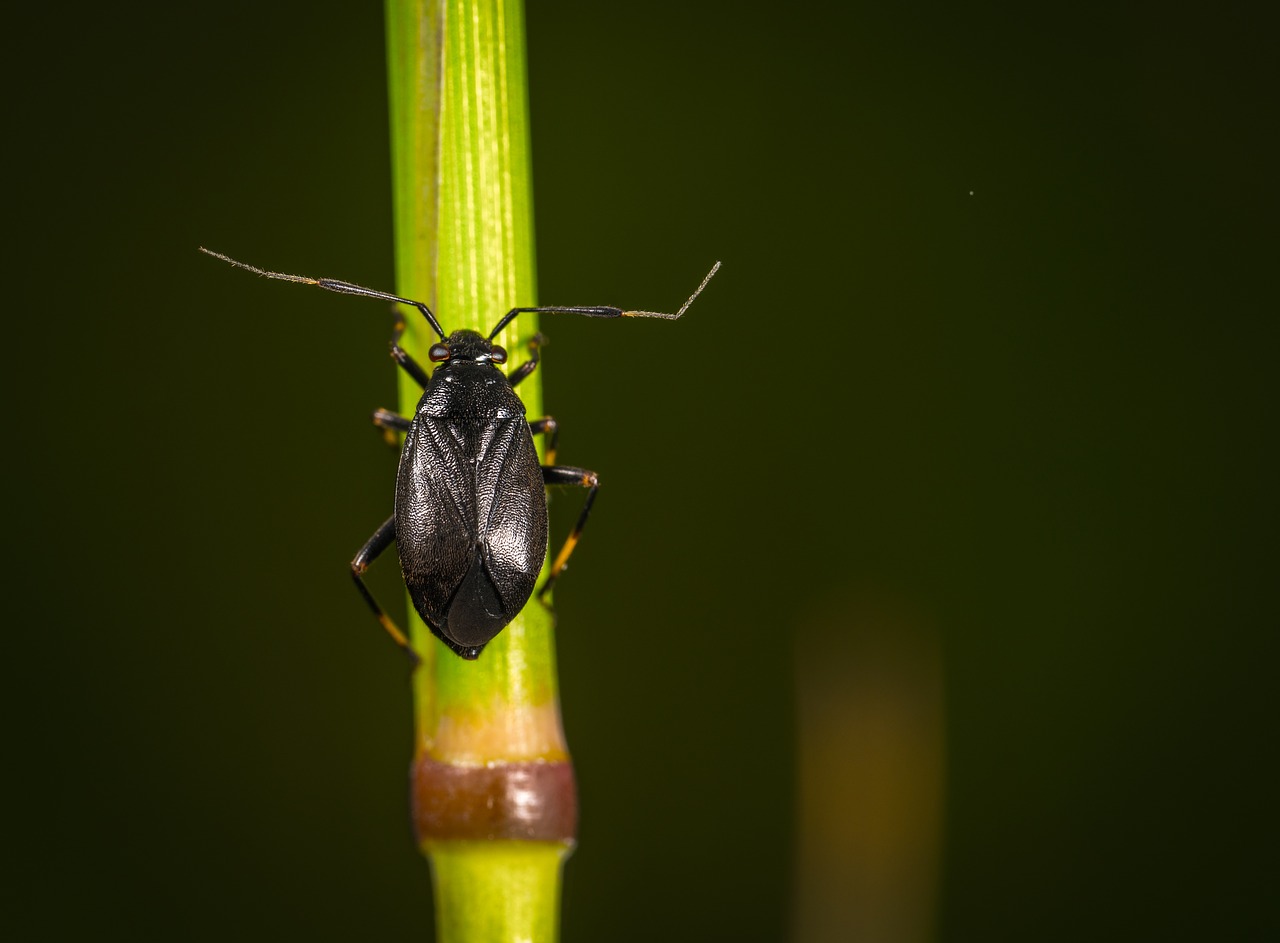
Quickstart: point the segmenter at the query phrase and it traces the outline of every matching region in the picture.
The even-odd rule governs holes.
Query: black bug
[[[675,319],[681,316],[720,268],[718,261],[693,294],[674,314],[624,310],[610,306],[512,308],[487,336],[461,329],[447,336],[426,304],[333,279],[316,279],[267,271],[202,248],[207,254],[267,278],[318,286],[330,291],[410,305],[420,311],[440,339],[427,354],[436,367],[430,376],[399,344],[406,323],[398,310],[391,348],[392,357],[424,390],[412,420],[381,409],[373,414],[375,425],[406,433],[396,483],[395,512],[375,532],[350,563],[357,588],[390,636],[416,660],[407,638],[374,599],[362,578],[370,563],[395,541],[402,571],[413,605],[434,634],[461,658],[474,660],[530,599],[548,548],[546,485],[587,487],[587,496],[575,526],[554,561],[539,596],[550,590],[577,544],[600,484],[594,471],[554,463],[559,430],[552,416],[528,421],[524,405],[514,388],[538,367],[541,334],[530,341],[530,358],[508,375],[500,369],[508,353],[492,339],[521,313],[564,313],[606,318],[634,316]],[[546,466],[539,463],[533,440],[535,434],[547,435]]]

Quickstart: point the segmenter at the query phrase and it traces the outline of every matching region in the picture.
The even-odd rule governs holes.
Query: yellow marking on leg
[[[579,538],[579,532],[576,530],[569,536],[553,564],[549,575],[549,579],[554,580],[563,569],[567,560],[573,551]]]
[[[397,644],[406,649],[410,646],[407,638],[390,619],[384,614],[379,614],[379,620],[384,628]]]

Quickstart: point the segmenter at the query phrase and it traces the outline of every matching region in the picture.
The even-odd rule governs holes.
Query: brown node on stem
[[[570,762],[515,762],[476,766],[463,766],[440,762],[423,753],[415,759],[411,773],[412,803],[415,832],[420,843],[430,840],[508,840],[572,842],[577,835],[577,793],[573,768]]]

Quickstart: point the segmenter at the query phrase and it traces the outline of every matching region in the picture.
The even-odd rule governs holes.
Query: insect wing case
[[[433,632],[463,657],[473,657],[512,620],[530,598],[547,551],[547,510],[543,478],[522,403],[498,370],[489,364],[451,363],[437,368],[406,437],[398,474],[395,509],[397,545],[403,574],[414,606]]]

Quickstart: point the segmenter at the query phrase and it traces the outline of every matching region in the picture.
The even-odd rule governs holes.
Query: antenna
[[[621,311],[621,317],[647,317],[674,320],[680,318],[702,292],[721,267],[721,262],[717,260],[711,269],[688,299],[679,308],[674,314],[648,311]]]
[[[333,292],[410,305],[420,311],[433,329],[443,341],[446,337],[437,320],[428,307],[423,303],[367,288],[355,284],[328,278],[316,278],[269,271],[236,260],[224,254],[199,246],[201,252],[261,276],[277,280],[317,286]]]
[[[629,310],[625,310],[611,306],[543,306],[515,308],[506,313],[487,337],[491,341],[512,320],[521,313],[566,313],[599,318],[634,317],[658,318],[672,320],[680,318],[705,288],[722,265],[718,260],[694,292],[675,313]]]

